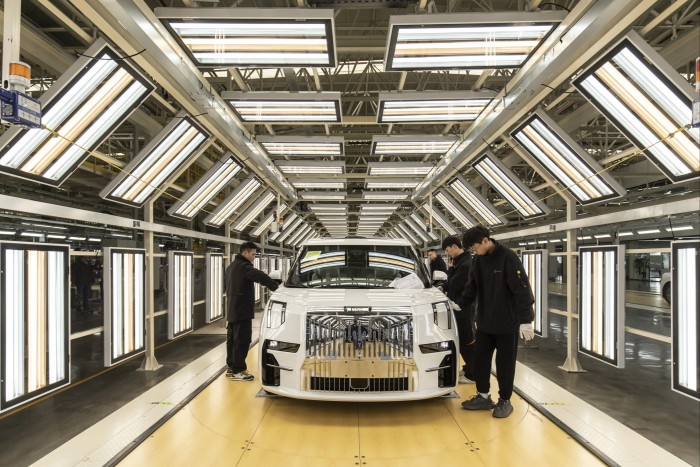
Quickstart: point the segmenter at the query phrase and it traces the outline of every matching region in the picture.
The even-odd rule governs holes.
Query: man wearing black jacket
[[[463,408],[469,410],[493,410],[492,415],[497,418],[509,417],[513,410],[510,400],[512,394],[517,352],[518,333],[527,341],[535,337],[532,325],[534,299],[530,284],[519,258],[514,252],[490,238],[488,229],[482,226],[476,226],[466,231],[463,236],[463,244],[471,249],[476,255],[472,262],[470,274],[463,294],[458,304],[463,308],[468,307],[476,298],[477,304],[475,362],[475,375],[478,394],[461,404]],[[499,388],[499,401],[495,405],[489,394],[491,362],[494,350],[496,351],[496,365]]]
[[[460,238],[453,236],[447,236],[442,243],[442,248],[452,260],[452,266],[447,270],[448,279],[442,286],[443,291],[451,301],[457,303],[462,295],[469,276],[471,260],[469,253],[463,250]],[[457,381],[462,384],[474,383],[474,340],[472,307],[455,310],[455,317],[459,338],[460,355],[464,361],[464,365]]]
[[[254,283],[258,283],[274,291],[278,288],[278,284],[265,273],[255,268],[252,264],[257,252],[257,246],[252,242],[246,242],[240,245],[239,253],[225,271],[225,282],[227,298],[227,368],[226,375],[234,381],[250,381],[255,378],[247,371],[246,359],[252,338],[252,320],[254,316],[254,306],[255,300]]]
[[[448,270],[445,262],[435,249],[429,249],[428,252],[428,257],[430,261],[430,277],[432,281],[434,271],[441,271],[447,273]]]

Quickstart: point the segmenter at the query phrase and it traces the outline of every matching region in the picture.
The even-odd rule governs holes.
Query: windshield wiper
[[[300,284],[285,284],[285,287],[290,288],[309,288],[309,286]]]

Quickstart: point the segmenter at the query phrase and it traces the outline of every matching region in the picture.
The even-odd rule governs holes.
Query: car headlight
[[[444,329],[451,329],[452,319],[452,314],[450,305],[448,301],[443,301],[432,304],[433,310],[434,322],[439,328]]]
[[[268,304],[267,317],[267,328],[277,328],[281,326],[285,321],[286,307],[286,303],[270,300]]]

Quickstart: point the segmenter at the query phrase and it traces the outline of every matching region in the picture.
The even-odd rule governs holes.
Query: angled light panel
[[[145,301],[145,264],[146,252],[142,249],[110,248],[103,248],[104,266],[103,270],[105,287],[104,294],[104,365],[108,367],[145,351],[145,334],[146,324]]]
[[[426,203],[421,206],[421,210],[429,217],[430,217],[439,224],[442,229],[449,235],[458,235],[458,231],[457,229],[440,210],[433,206],[432,211],[429,204]]]
[[[549,172],[573,195],[580,204],[585,205],[623,196],[627,191],[588,154],[541,109],[537,109],[530,117],[512,132],[511,136]]]
[[[405,71],[428,70],[516,68],[521,67],[546,37],[564,19],[564,12],[523,12],[471,13],[454,13],[423,15],[391,15],[390,20],[385,65],[386,71]]]
[[[423,242],[428,243],[430,242],[430,238],[421,226],[421,225],[416,223],[412,218],[408,217],[404,220],[403,225],[408,228],[408,230],[416,234]]]
[[[140,207],[152,197],[160,194],[160,189],[165,187],[168,181],[178,174],[180,170],[186,167],[206,148],[210,136],[208,132],[190,117],[183,113],[179,114],[169,122],[152,141],[147,144],[143,149],[99,194],[102,198],[136,207]]]
[[[222,189],[228,185],[231,181],[240,171],[242,167],[230,153],[227,153],[215,164],[168,209],[168,214],[185,220],[190,220],[214,198]]]
[[[292,10],[285,8],[267,8],[263,10],[254,8],[156,8],[155,13],[198,66],[203,67],[336,67],[334,40],[334,15],[331,9],[306,9]]]
[[[541,337],[547,337],[548,331],[548,250],[526,250],[521,253],[523,267],[528,278],[535,298],[534,309],[534,319],[533,326],[535,334]]]
[[[259,237],[272,223],[275,219],[275,209],[273,209],[264,220],[259,223],[251,232],[251,236]],[[287,204],[283,202],[280,205],[277,214],[279,216],[283,215],[287,208]]]
[[[304,157],[341,157],[344,153],[344,138],[341,136],[260,136],[255,139],[263,146],[270,156],[275,156],[282,157],[286,156],[295,158]]]
[[[490,226],[504,225],[508,221],[495,209],[493,205],[489,202],[461,176],[457,175],[456,177],[448,182],[448,186]]]
[[[300,92],[296,93],[278,92],[243,92],[223,91],[220,96],[229,103],[242,121],[248,123],[281,123],[300,122],[306,124],[316,123],[341,122],[340,92]]]
[[[697,178],[700,174],[700,128],[689,128],[692,122],[691,104],[695,96],[692,87],[650,46],[636,32],[630,32],[604,56],[592,65],[573,81],[573,85],[630,140],[673,182],[677,182]]]
[[[362,194],[362,199],[369,201],[388,201],[403,200],[407,199],[411,192],[405,191],[372,191],[364,190]]]
[[[191,252],[177,251],[168,251],[168,339],[174,339],[190,332],[193,330],[193,262],[194,254]]]
[[[477,223],[461,206],[455,199],[444,191],[439,191],[433,197],[442,205],[446,212],[450,214],[467,229],[477,225]]]
[[[411,161],[405,161],[403,162],[371,162],[367,164],[368,170],[368,175],[373,176],[399,175],[416,176],[426,176],[433,168],[435,165],[429,162]]]
[[[625,287],[624,246],[597,246],[593,247],[579,247],[579,350],[583,353],[619,368],[624,368],[625,361],[624,320],[625,314],[624,301]]]
[[[342,161],[326,161],[304,160],[282,160],[274,162],[283,174],[322,174],[326,175],[343,174],[345,171],[345,163]]]
[[[442,122],[465,122],[475,120],[489,103],[495,98],[496,93],[491,91],[484,91],[472,92],[468,91],[450,92],[425,92],[379,93],[379,107],[377,115],[377,123],[410,123],[423,122],[427,123]]]
[[[236,220],[231,226],[232,230],[240,232],[242,231],[269,206],[272,202],[276,200],[276,195],[269,189],[259,196],[256,201],[247,208]]]
[[[672,339],[673,355],[672,388],[676,391],[696,399],[700,398],[700,384],[698,370],[698,359],[700,355],[700,350],[698,338],[700,333],[700,303],[698,299],[698,272],[700,268],[700,240],[678,241],[671,242],[672,296],[671,302],[672,314]]]
[[[395,228],[399,234],[401,236],[405,239],[411,242],[415,245],[417,245],[421,243],[420,239],[416,236],[406,227],[404,223],[396,224]]]
[[[301,217],[297,217],[287,225],[284,229],[280,236],[276,238],[276,241],[280,243],[284,242],[286,238],[287,238],[292,234],[296,232],[304,223],[303,219]]]
[[[253,195],[261,186],[261,182],[251,174],[238,185],[234,191],[224,200],[223,200],[211,214],[204,219],[204,223],[213,226],[220,226],[238,209],[250,199]]]
[[[60,186],[80,164],[142,103],[156,87],[125,59],[121,57],[102,39],[98,39],[40,98],[42,105],[42,123],[47,129],[23,129],[17,126],[11,127],[0,138],[0,172],[54,186]]]
[[[526,219],[545,215],[550,213],[550,209],[542,202],[537,200],[536,195],[494,155],[489,150],[472,163],[472,167],[517,210],[520,215]]]
[[[223,255],[218,253],[207,253],[205,258],[206,266],[206,298],[205,296],[206,310],[205,319],[207,323],[210,323],[224,317],[224,306],[223,302],[224,290],[224,268]]]
[[[328,201],[345,200],[347,196],[346,192],[342,191],[335,192],[331,191],[300,191],[299,194],[301,198],[305,200]]]
[[[289,245],[295,246],[300,238],[302,238],[308,234],[313,228],[308,224],[304,224],[304,225],[297,229],[295,233],[291,235],[287,241]]]
[[[458,137],[446,135],[374,135],[372,139],[371,154],[376,155],[424,155],[431,154],[444,155],[454,144]]]
[[[432,229],[428,232],[426,232],[425,220],[420,217],[416,212],[410,213],[409,219],[413,221],[413,224],[434,241],[438,240],[439,238],[432,230]]]
[[[281,227],[281,229],[274,233],[269,236],[269,241],[275,241],[284,232],[291,227],[294,222],[298,220],[298,216],[296,212],[291,212],[291,214],[286,218],[284,223]]]
[[[365,179],[365,184],[367,189],[383,189],[400,188],[414,188],[418,185],[419,181],[418,179],[402,178],[386,178],[372,177]]]

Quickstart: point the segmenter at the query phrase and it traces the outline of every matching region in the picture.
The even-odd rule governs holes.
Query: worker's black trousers
[[[475,366],[474,366],[477,390],[480,393],[488,393],[490,388],[490,375],[491,365],[494,349],[496,352],[496,368],[500,399],[509,400],[512,395],[518,344],[518,333],[501,335],[484,333],[477,329],[476,333],[475,356]]]
[[[227,338],[226,342],[227,348],[227,356],[226,361],[228,368],[232,369],[233,373],[238,373],[247,370],[246,359],[252,338],[252,319],[232,322],[227,322]]]
[[[455,317],[459,338],[459,345],[461,357],[465,361],[463,368],[462,368],[467,379],[475,381],[474,368],[474,356],[475,340],[473,328],[473,321],[471,313],[463,314],[461,310],[455,313]]]

